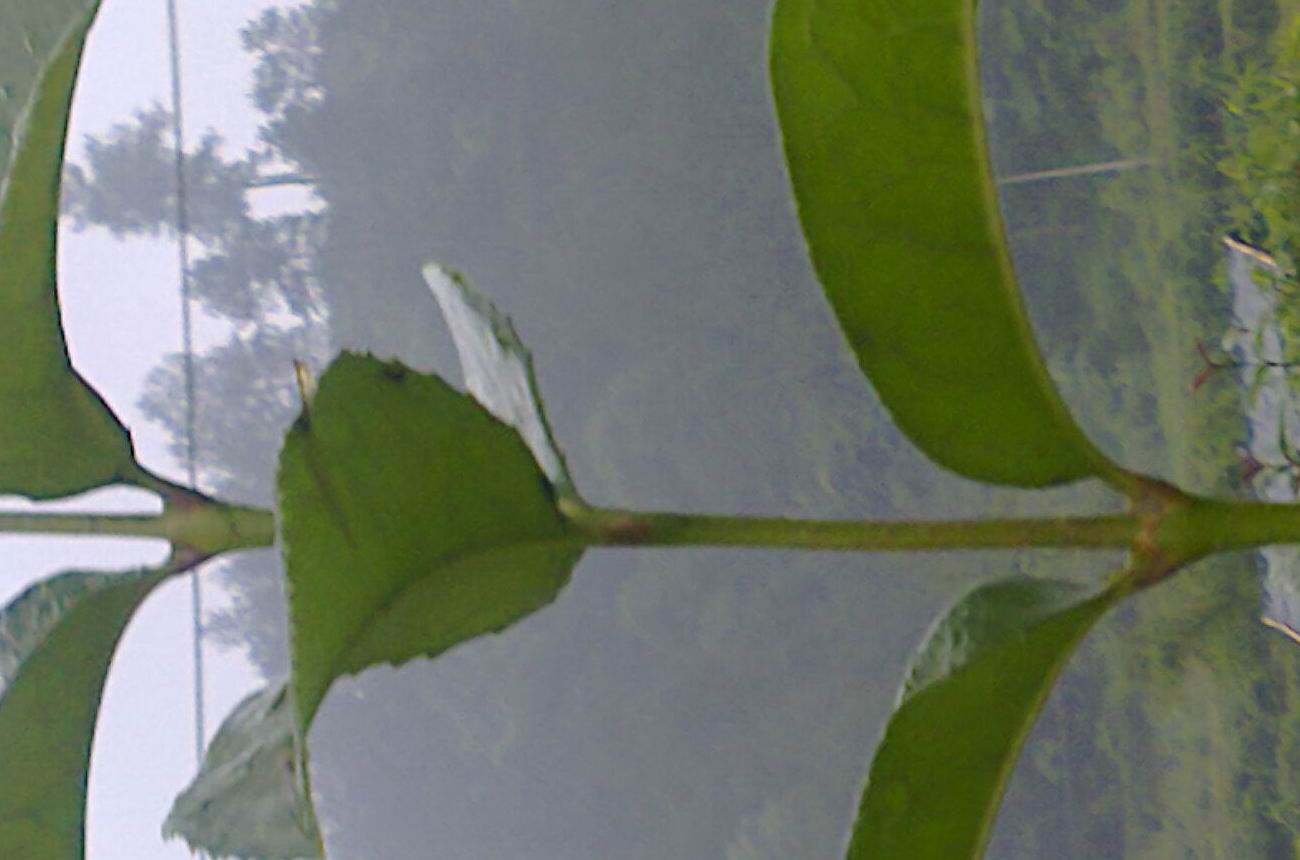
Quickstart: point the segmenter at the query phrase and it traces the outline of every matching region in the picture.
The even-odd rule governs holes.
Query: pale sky
[[[88,860],[177,860],[191,856],[181,842],[163,843],[159,829],[174,797],[194,773],[189,581],[174,581],[158,590],[129,627],[108,680],[90,772]],[[59,260],[61,299],[71,355],[78,369],[102,392],[133,434],[141,461],[178,481],[184,473],[166,451],[166,436],[135,407],[148,372],[181,344],[176,248],[170,240],[115,240],[104,231],[62,232]],[[77,160],[86,134],[99,134],[156,101],[170,104],[165,0],[105,0],[83,63],[72,118],[69,155]],[[272,2],[265,0],[179,0],[187,138],[195,141],[205,127],[215,127],[237,151],[253,142],[257,118],[246,97],[251,84],[251,62],[239,46],[239,27]],[[69,568],[119,570],[163,560],[167,547],[162,542],[106,539],[0,537],[0,599],[7,600],[32,581]],[[237,701],[261,683],[241,654],[207,647],[207,724],[209,736]],[[71,508],[149,509],[151,496],[136,492],[102,491],[60,507]],[[209,344],[223,335],[214,321],[200,319],[199,340]],[[207,589],[209,607],[221,603],[211,584]],[[4,508],[30,507],[23,503],[5,499]]]

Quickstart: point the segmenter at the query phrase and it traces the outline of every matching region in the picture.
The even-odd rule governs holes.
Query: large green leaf
[[[93,735],[104,682],[116,644],[135,610],[154,587],[168,575],[162,572],[140,571],[120,574],[64,573],[33,586],[0,612],[0,775],[0,857],[28,860],[80,860],[84,855],[84,817],[87,775]]]
[[[1118,587],[1096,592],[1069,583],[1017,578],[979,587],[961,601],[937,624],[918,653],[872,765],[848,853],[849,859],[904,858],[911,860],[956,860],[979,857],[986,845],[1001,797],[1023,743],[1060,670],[1091,627],[1122,595]]]
[[[108,407],[70,365],[61,328],[55,277],[57,219],[64,144],[72,95],[84,40],[98,5],[97,0],[0,0],[0,163],[6,166],[0,185],[0,341],[6,344],[6,361],[0,365],[0,491],[44,499],[77,493],[136,474],[129,436]]]
[[[1086,439],[1066,410],[1041,360],[1014,281],[986,153],[976,72],[973,0],[776,0],[771,45],[773,89],[793,188],[813,264],[858,360],[903,431],[934,461],[974,479],[1025,486],[1043,486],[1096,475],[1122,480],[1122,473]]]
[[[333,679],[375,664],[435,655],[468,639],[503,628],[552,601],[566,582],[582,548],[555,507],[554,491],[517,432],[491,415],[483,406],[438,379],[369,357],[343,354],[324,375],[312,403],[289,434],[281,456],[278,484],[293,633],[293,686],[301,727],[309,724]]]
[[[322,858],[322,844],[312,804],[287,685],[279,682],[253,694],[240,703],[222,725],[208,747],[201,770],[189,787],[177,799],[162,829],[167,838],[182,836],[192,849],[214,858]]]

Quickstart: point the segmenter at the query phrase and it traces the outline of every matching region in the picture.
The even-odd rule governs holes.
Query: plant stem
[[[159,515],[131,515],[88,513],[0,513],[0,533],[65,534],[163,539],[207,556],[224,551],[273,545],[274,525],[270,512],[209,502],[201,506],[169,509]]]
[[[1141,518],[1133,515],[949,521],[837,521],[638,512],[590,507],[567,500],[560,505],[577,538],[589,545],[622,546],[719,546],[838,551],[934,551],[964,549],[1064,548],[1133,549],[1145,526]],[[170,507],[159,515],[68,513],[0,513],[0,533],[43,533],[164,539],[206,557],[224,551],[271,546],[276,536],[271,512],[208,502],[197,505]],[[1300,506],[1187,498],[1186,503],[1173,505],[1156,528],[1155,543],[1174,567],[1212,553],[1275,544],[1300,544]]]
[[[1182,563],[1222,551],[1241,550],[1280,544],[1300,544],[1300,505],[1203,499],[1193,499],[1187,507],[1169,512],[1156,537],[1160,544],[1175,552]]]
[[[633,546],[733,546],[838,551],[887,551],[1038,547],[1129,548],[1139,530],[1139,522],[1131,516],[1077,517],[951,521],[826,521],[652,513],[577,507],[564,511],[583,536],[594,545]]]
[[[150,515],[79,514],[44,514],[0,513],[0,531],[7,534],[22,533],[49,534],[75,534],[99,536],[168,538],[162,516]]]

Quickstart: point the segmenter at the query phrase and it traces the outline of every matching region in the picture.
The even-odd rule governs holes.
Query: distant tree
[[[319,64],[322,51],[319,25],[326,7],[306,4],[287,9],[269,8],[240,32],[244,49],[259,58],[254,73],[253,103],[268,118],[259,135],[274,148],[281,148],[281,132],[297,115],[309,111],[324,98],[324,89],[319,80]]]
[[[228,223],[226,232],[211,243],[209,253],[194,263],[191,273],[194,295],[212,312],[239,322],[261,320],[285,311],[301,319],[323,315],[316,275],[316,252],[324,229],[325,217],[315,213],[302,213],[257,220],[246,218]]]
[[[195,363],[195,385],[200,393],[196,424],[197,465],[207,487],[241,503],[269,506],[274,503],[274,477],[277,456],[284,432],[302,407],[292,364],[296,360],[318,365],[325,356],[324,332],[302,324],[281,328],[265,321],[245,334],[235,332],[224,345],[207,350]],[[148,376],[140,404],[143,413],[172,432],[172,455],[182,459],[187,450],[185,392],[182,357],[172,354]]]
[[[317,273],[318,251],[325,235],[326,216],[311,211],[254,218],[249,191],[276,185],[313,185],[315,181],[272,144],[273,128],[320,97],[314,80],[317,45],[312,30],[318,11],[307,7],[267,11],[244,30],[244,46],[257,57],[253,101],[265,116],[262,149],[231,157],[219,133],[208,129],[184,155],[190,235],[201,248],[189,271],[193,294],[208,312],[237,324],[229,342],[196,358],[198,408],[196,449],[203,488],[253,504],[272,506],[274,465],[283,433],[299,408],[292,361],[322,363],[329,349],[328,310],[323,304]],[[177,192],[172,114],[157,104],[85,141],[83,160],[67,166],[63,196],[64,213],[74,230],[102,227],[118,237],[176,235]],[[287,638],[279,559],[273,552],[239,554],[222,562],[222,576],[230,605],[209,616],[206,631],[216,641],[239,645],[265,674],[276,677],[287,669]],[[172,434],[174,456],[186,454],[185,393],[181,356],[172,356],[150,375],[140,404],[144,412]]]
[[[328,351],[327,334],[319,325],[301,323],[285,328],[262,323],[245,334],[237,332],[224,344],[195,359],[195,386],[199,394],[195,441],[196,458],[203,489],[240,502],[266,507],[274,506],[274,480],[276,460],[283,435],[301,408],[293,364],[296,359],[319,367]],[[240,647],[267,677],[278,677],[288,670],[286,612],[278,552],[270,551],[237,554],[221,561],[222,581],[230,604],[207,617],[206,631],[219,643]],[[173,355],[149,375],[140,404],[143,413],[169,431],[173,456],[183,459],[187,450],[185,383],[181,356]]]
[[[309,182],[298,173],[264,174],[260,168],[272,160],[270,153],[247,153],[242,159],[230,160],[222,155],[223,138],[210,129],[185,157],[187,208],[190,233],[205,249],[190,271],[195,296],[212,313],[243,323],[284,311],[300,317],[319,313],[314,258],[324,224],[322,216],[308,212],[261,219],[252,217],[246,192],[266,185]],[[75,230],[99,225],[117,236],[175,234],[177,227],[175,164],[170,113],[157,106],[137,113],[133,122],[115,125],[104,138],[87,137],[85,164],[70,164],[65,174],[63,207]]]
[[[85,164],[69,163],[63,187],[63,211],[77,230],[100,225],[118,236],[174,233],[176,221],[176,180],[171,114],[160,106],[136,112],[133,122],[115,124],[105,136],[85,138]],[[190,232],[203,243],[218,239],[232,222],[249,218],[244,191],[257,174],[257,159],[227,160],[221,155],[222,137],[209,130],[186,156],[186,171]]]

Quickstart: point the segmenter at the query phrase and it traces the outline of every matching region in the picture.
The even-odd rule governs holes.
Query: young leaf
[[[1097,475],[1122,483],[1126,475],[1091,444],[1070,417],[1041,360],[1018,293],[1006,247],[985,147],[976,67],[973,0],[928,0],[865,4],[848,0],[777,0],[770,42],[772,82],[790,176],[814,267],[858,360],[903,431],[934,461],[969,478],[1022,486],[1044,486]]]
[[[464,641],[503,628],[551,602],[566,583],[582,549],[555,506],[553,490],[519,435],[470,398],[438,379],[368,357],[344,354],[323,375],[309,413],[289,432],[281,457],[278,483],[292,622],[293,688],[301,727],[308,726],[333,679],[381,662],[400,663],[421,655],[433,656]]]
[[[484,297],[473,290],[459,273],[450,272],[430,262],[423,268],[423,274],[438,303],[452,335],[461,365],[466,388],[473,397],[498,419],[518,431],[549,480],[561,491],[572,494],[573,486],[564,461],[542,408],[531,355],[515,332],[512,322]]]
[[[0,162],[6,170],[0,181],[0,342],[5,342],[7,359],[0,367],[0,492],[43,498],[65,496],[109,483],[136,472],[129,436],[101,398],[71,367],[61,330],[55,276],[57,219],[64,144],[74,83],[84,41],[98,5],[97,0],[3,0],[4,23],[0,28],[0,84],[9,98],[0,99]]]
[[[87,777],[92,739],[105,678],[117,642],[139,604],[168,574],[152,570],[118,574],[64,573],[32,586],[0,612],[0,775],[0,857],[28,860],[80,860],[84,855],[84,821]]]
[[[224,722],[209,746],[200,773],[177,799],[162,829],[166,838],[183,837],[192,849],[211,857],[323,858],[322,843],[310,797],[295,722],[285,683],[270,686],[245,698]]]
[[[977,588],[957,604],[935,627],[918,653],[873,761],[847,856],[852,860],[903,856],[915,860],[970,860],[980,857],[989,837],[999,801],[1023,743],[1060,670],[1089,629],[1122,595],[1115,587],[1096,593],[1073,584],[1016,577]]]

